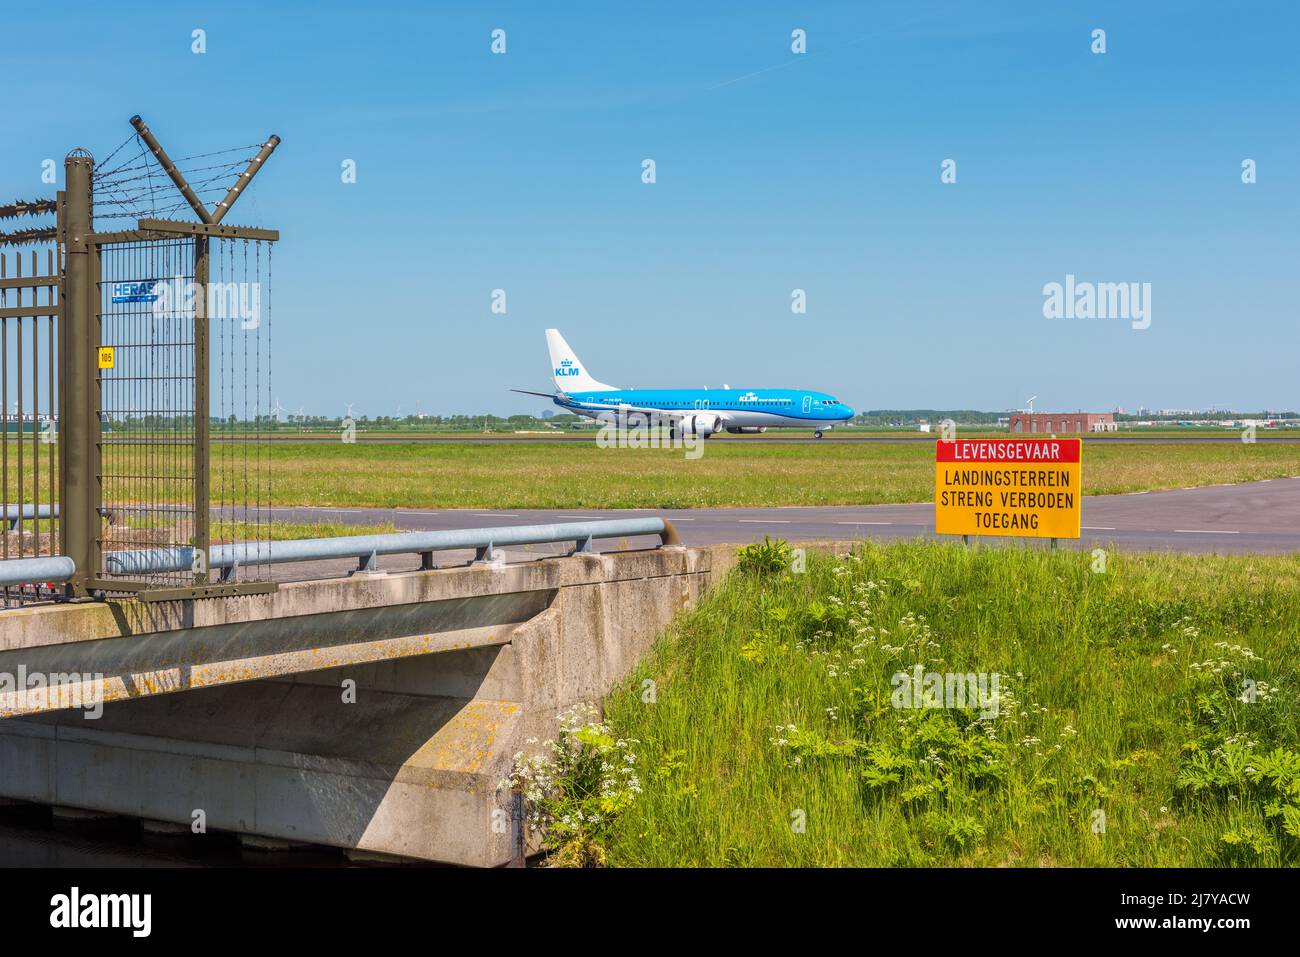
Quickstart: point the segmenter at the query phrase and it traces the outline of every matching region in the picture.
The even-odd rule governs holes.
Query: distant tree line
[[[473,431],[562,431],[595,425],[568,412],[546,417],[519,414],[506,417],[491,415],[462,415],[352,416],[350,424],[360,431],[415,431],[438,430]],[[212,417],[209,426],[211,433],[256,431],[269,432],[320,431],[340,431],[346,427],[347,415],[331,416],[282,413],[276,416],[268,414],[245,419],[232,415],[226,418]],[[193,425],[193,415],[164,416],[155,414],[137,415],[119,413],[106,416],[103,426],[106,431],[131,432],[189,432]]]

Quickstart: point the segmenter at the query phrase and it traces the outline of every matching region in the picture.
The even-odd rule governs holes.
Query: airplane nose
[[[841,407],[844,417],[850,419],[854,417],[856,413],[851,407],[841,403]]]

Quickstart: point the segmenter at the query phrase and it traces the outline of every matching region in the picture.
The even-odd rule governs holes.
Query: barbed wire
[[[138,134],[132,133],[106,158],[95,166],[95,171],[97,171],[109,162],[129,143],[139,139]]]
[[[57,229],[53,227],[20,230],[9,232],[0,232],[0,246],[9,245],[19,245],[53,241],[57,236]]]
[[[182,199],[172,204],[161,207],[151,206],[137,206],[133,207],[121,205],[126,212],[95,212],[95,219],[124,219],[161,218],[172,212],[190,210],[188,202]],[[200,199],[211,203],[219,200],[224,197],[226,190],[214,188],[196,192]]]
[[[109,199],[102,201],[96,199],[95,206],[103,202],[134,201],[146,195],[152,195],[153,190],[148,188],[128,189],[122,186],[115,186],[111,185],[99,190],[109,194]],[[218,187],[209,184],[229,182],[232,178],[230,172],[223,172],[198,180],[190,180],[190,186],[196,193],[217,191]]]
[[[97,178],[108,177],[121,173],[154,168],[159,168],[157,162],[141,140],[139,152],[123,165],[102,173],[95,173]],[[263,144],[251,144],[177,158],[172,158],[173,165],[179,169],[182,163],[235,152],[255,151],[260,149]],[[148,156],[148,161],[134,165],[142,156]]]
[[[190,209],[189,203],[174,196],[164,198],[158,194],[166,188],[166,173],[138,133],[133,133],[96,166],[92,174],[95,196],[91,215],[101,220],[128,220],[165,217],[169,214]],[[228,193],[229,185],[247,167],[263,144],[256,143],[187,155],[171,161],[173,165],[187,181],[196,195],[209,206],[219,201]],[[136,151],[112,168],[104,168],[134,141],[137,146]],[[225,161],[201,165],[182,165],[234,153],[245,154]]]
[[[24,216],[34,216],[54,213],[57,208],[57,201],[48,199],[41,199],[32,201],[18,200],[10,204],[0,205],[0,219],[17,218]]]

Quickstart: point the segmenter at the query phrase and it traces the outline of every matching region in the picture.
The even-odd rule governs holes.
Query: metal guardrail
[[[37,583],[59,583],[68,581],[75,573],[76,569],[72,559],[61,556],[0,560],[0,586],[14,586]]]
[[[249,563],[282,563],[350,558],[359,559],[359,570],[375,570],[380,555],[421,554],[421,568],[432,568],[433,552],[475,548],[477,561],[491,560],[497,547],[574,541],[577,552],[591,552],[593,540],[657,534],[663,547],[681,544],[672,522],[662,518],[642,518],[426,532],[416,532],[232,544],[213,546],[207,567],[221,570],[223,579],[230,579],[239,565]],[[108,552],[104,557],[108,573],[130,575],[182,571],[193,566],[195,551],[189,546]],[[77,572],[71,558],[59,557],[0,561],[0,585],[67,581]]]

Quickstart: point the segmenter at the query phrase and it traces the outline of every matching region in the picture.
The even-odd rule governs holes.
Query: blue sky
[[[31,42],[5,44],[6,101],[15,107],[0,147],[0,193],[41,196],[40,161],[81,145],[103,158],[129,134],[128,116],[140,112],[175,157],[258,141],[275,131],[285,142],[230,220],[280,228],[273,294],[274,390],[286,407],[322,414],[365,414],[541,411],[508,388],[550,389],[543,328],[557,325],[599,379],[627,387],[796,387],[828,390],[857,408],[1008,408],[1035,394],[1037,409],[1232,406],[1242,409],[1300,407],[1297,299],[1300,11],[1293,3],[1158,2],[588,3],[225,3],[192,10],[121,1],[110,4],[5,4],[0,35]],[[1127,321],[1044,319],[1042,287],[1070,275],[1097,282],[1151,282],[1151,328],[1135,331]],[[807,290],[808,314],[791,314],[794,288]],[[792,29],[807,31],[807,54],[790,52]],[[491,54],[492,29],[506,30],[507,54]],[[507,315],[489,311],[495,288],[507,291]],[[1258,183],[1240,182],[1244,158],[1257,161]],[[940,183],[941,162],[957,161],[957,183]],[[357,183],[341,183],[342,160],[356,160]],[[191,53],[193,29],[206,30],[207,53]],[[1091,53],[1093,28],[1106,30],[1106,53]],[[657,183],[641,182],[643,159],[656,161]]]

